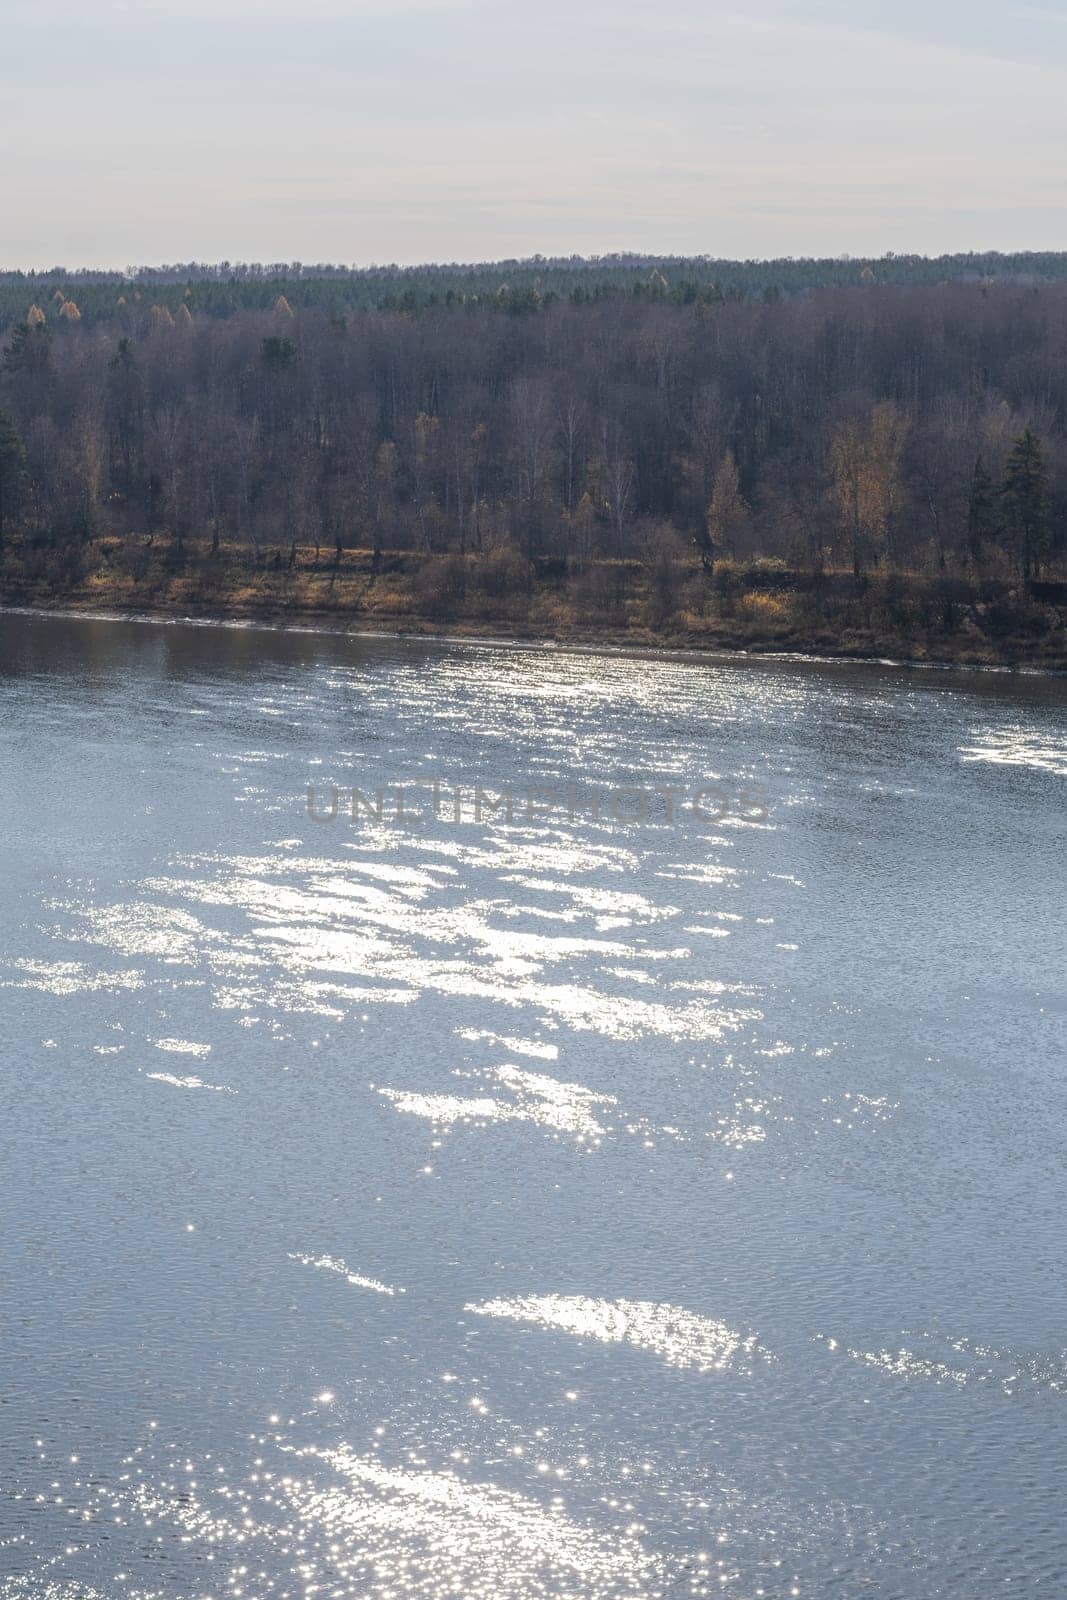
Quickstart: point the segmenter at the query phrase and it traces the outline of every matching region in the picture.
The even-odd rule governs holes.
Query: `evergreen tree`
[[[131,494],[135,475],[135,464],[139,459],[143,437],[143,387],[130,338],[122,336],[109,363],[105,389],[108,419],[113,437],[116,487],[127,497]]]
[[[975,461],[968,506],[967,527],[968,552],[972,563],[976,565],[981,561],[984,550],[995,537],[997,529],[996,496],[992,477],[979,453]]]
[[[297,353],[295,344],[288,337],[270,336],[263,339],[261,347],[262,359],[265,366],[270,372],[278,372],[286,370],[295,364]]]
[[[28,320],[17,324],[12,331],[11,343],[3,350],[3,369],[10,372],[40,372],[47,366],[50,356],[51,333],[42,316],[40,321]]]
[[[1002,494],[1005,511],[1005,524],[1015,550],[1019,556],[1023,581],[1029,582],[1046,548],[1048,533],[1048,477],[1044,450],[1040,440],[1028,427],[1016,441],[1008,457]]]
[[[10,518],[17,514],[22,502],[26,479],[26,453],[21,439],[10,417],[4,412],[0,412],[0,549],[3,544],[5,532]]]

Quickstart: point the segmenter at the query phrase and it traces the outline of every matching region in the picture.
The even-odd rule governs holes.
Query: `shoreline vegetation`
[[[614,257],[396,269],[191,264],[125,273],[0,273],[0,604],[237,619],[692,650],[738,650],[1064,670],[1067,655],[1067,255],[732,263],[699,258]]]
[[[212,547],[212,542],[140,537],[96,540],[56,569],[31,548],[8,548],[0,559],[0,605],[32,611],[317,627],[328,630],[456,636],[635,650],[783,654],[952,666],[1067,672],[1067,581],[1035,581],[1027,588],[892,572],[870,573],[857,581],[851,572],[799,573],[772,561],[720,562],[709,575],[697,559],[600,561],[575,569],[560,561],[525,562],[512,550],[483,557],[344,549],[340,559],[302,547],[270,552],[252,564],[244,551]]]

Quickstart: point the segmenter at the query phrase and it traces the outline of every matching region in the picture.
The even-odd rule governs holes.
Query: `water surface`
[[[312,1595],[380,1600],[633,1600],[700,1595],[964,1600],[1067,1592],[1067,1336],[1063,926],[1067,684],[1050,680],[800,663],[671,661],[226,629],[7,616],[0,619],[3,774],[0,1402],[0,1595],[5,1600],[294,1600]],[[473,816],[475,787],[514,805]]]

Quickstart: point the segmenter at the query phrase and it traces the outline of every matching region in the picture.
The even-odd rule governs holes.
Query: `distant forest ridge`
[[[737,261],[718,258],[621,254],[587,257],[541,257],[493,262],[351,267],[321,263],[192,262],[104,271],[56,266],[38,271],[0,271],[0,330],[25,318],[30,305],[61,298],[75,301],[81,318],[93,322],[112,317],[120,296],[150,294],[157,303],[217,317],[270,307],[281,293],[293,307],[336,313],[372,310],[416,310],[441,305],[493,305],[508,312],[532,312],[556,303],[618,298],[712,304],[726,300],[768,299],[854,285],[929,286],[945,283],[1013,282],[1038,284],[1067,281],[1067,252],[978,252],[933,257],[889,254],[879,258],[791,258]]]
[[[534,262],[485,268],[283,277],[270,268],[174,269],[166,274],[18,277],[0,280],[0,601],[200,609],[528,628],[553,634],[588,628],[702,643],[712,640],[968,660],[1067,665],[1067,256],[952,258],[953,264],[893,258],[878,263]]]

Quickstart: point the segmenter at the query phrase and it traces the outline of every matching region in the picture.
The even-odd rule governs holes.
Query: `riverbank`
[[[889,659],[920,664],[1067,671],[1067,584],[1047,582],[1025,592],[1002,581],[967,582],[916,574],[874,573],[858,586],[850,573],[798,573],[775,563],[720,564],[710,582],[695,563],[592,562],[578,571],[556,562],[526,563],[511,549],[478,558],[346,549],[339,563],[310,548],[265,553],[253,562],[246,552],[139,538],[96,542],[58,560],[46,551],[8,549],[0,566],[0,603],[10,607],[92,614],[131,615],[210,622],[247,622],[345,632],[446,636],[641,651],[781,653],[849,659]]]

